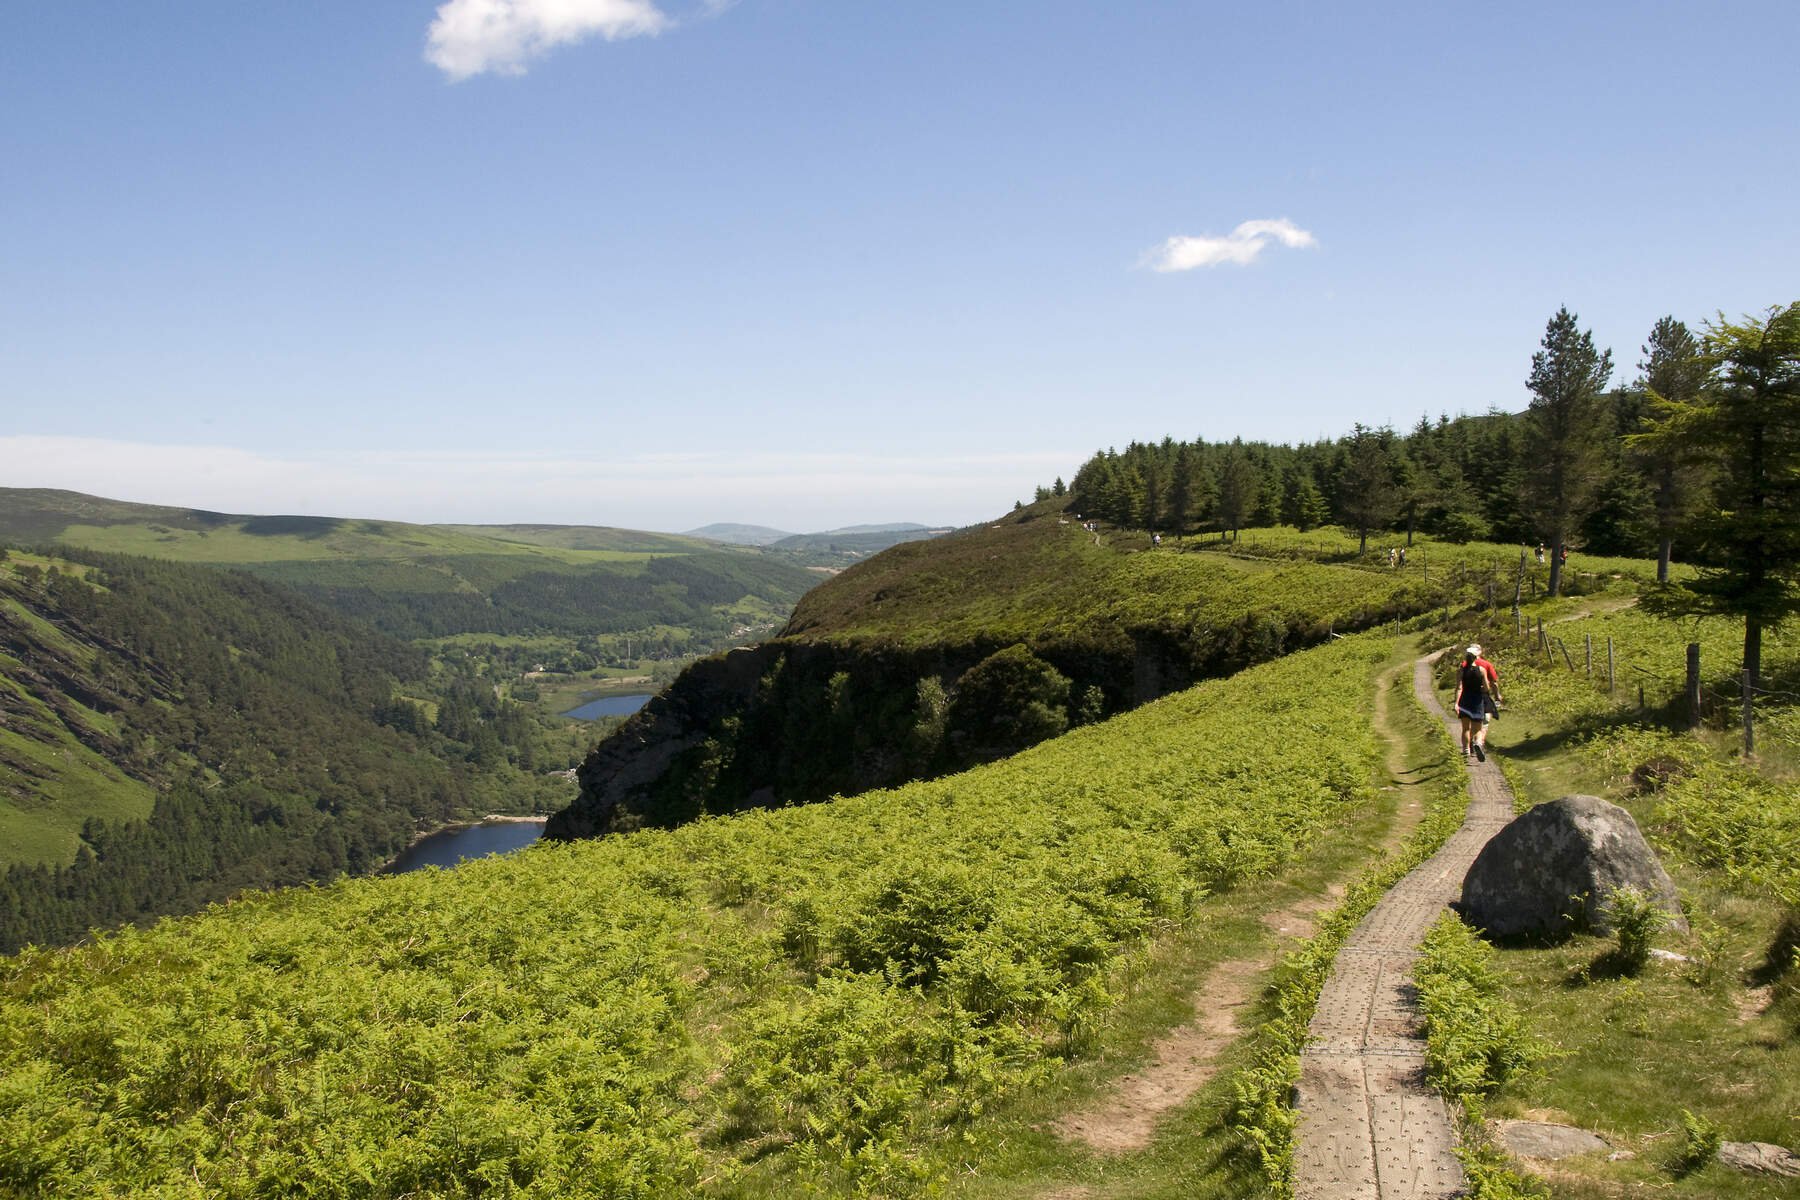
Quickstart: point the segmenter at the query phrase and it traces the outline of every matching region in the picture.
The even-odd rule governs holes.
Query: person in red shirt
[[[1482,670],[1487,680],[1485,692],[1485,709],[1483,719],[1476,732],[1475,742],[1481,749],[1480,756],[1485,762],[1485,749],[1488,727],[1497,712],[1497,706],[1501,699],[1497,667],[1482,655],[1482,647],[1478,644],[1471,644],[1465,653],[1474,655],[1474,665]]]
[[[1460,744],[1465,757],[1472,754],[1481,761],[1485,761],[1485,752],[1477,738],[1485,720],[1488,680],[1486,672],[1476,665],[1477,651],[1472,647],[1464,652],[1457,674],[1458,681],[1454,705],[1460,724]]]

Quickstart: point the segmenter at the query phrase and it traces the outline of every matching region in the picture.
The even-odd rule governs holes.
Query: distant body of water
[[[638,711],[652,696],[648,694],[632,694],[601,697],[560,715],[580,720],[591,720],[608,716],[627,716]]]
[[[428,866],[453,867],[463,860],[510,852],[539,840],[545,828],[543,820],[510,820],[484,822],[476,825],[442,830],[427,837],[409,847],[383,870],[383,874],[397,874],[417,870]]]

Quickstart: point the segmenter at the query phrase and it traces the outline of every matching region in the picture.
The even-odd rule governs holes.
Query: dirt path
[[[1424,1080],[1425,1054],[1410,973],[1423,934],[1458,893],[1465,871],[1486,841],[1512,818],[1513,798],[1496,764],[1470,763],[1470,808],[1461,829],[1433,856],[1394,887],[1347,941],[1323,990],[1310,1028],[1311,1042],[1302,1055],[1294,1191],[1297,1200],[1390,1200],[1463,1195],[1467,1185],[1454,1151],[1454,1131],[1442,1099]],[[1428,710],[1451,725],[1430,686],[1430,658],[1414,664],[1414,691]]]
[[[1212,970],[1190,1000],[1195,1017],[1156,1041],[1145,1066],[1118,1079],[1110,1092],[1085,1109],[1064,1115],[1054,1126],[1064,1139],[1081,1142],[1103,1154],[1124,1154],[1149,1146],[1159,1119],[1188,1100],[1216,1074],[1218,1054],[1242,1034],[1237,1018],[1257,997],[1262,979],[1287,945],[1312,935],[1316,916],[1343,897],[1341,882],[1321,896],[1308,897],[1265,915],[1262,923],[1280,940],[1271,940],[1257,957],[1223,962]],[[1375,723],[1385,742],[1384,760],[1394,788],[1416,784],[1419,769],[1406,765],[1403,742],[1392,732],[1389,695],[1395,677],[1409,667],[1405,664],[1384,672],[1376,682]],[[1400,845],[1422,818],[1422,802],[1403,792],[1394,819],[1382,842],[1382,852],[1390,852]],[[1065,1190],[1048,1193],[1043,1200],[1087,1194]]]

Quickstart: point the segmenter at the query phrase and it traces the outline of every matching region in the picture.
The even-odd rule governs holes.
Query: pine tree
[[[1261,473],[1249,458],[1241,441],[1234,441],[1226,451],[1220,466],[1216,510],[1222,533],[1228,531],[1235,542],[1238,530],[1256,502],[1261,489]]]
[[[1704,472],[1704,448],[1687,442],[1672,443],[1652,438],[1628,440],[1628,454],[1648,483],[1654,507],[1654,527],[1658,542],[1657,581],[1667,584],[1675,533],[1691,514],[1699,494]],[[1683,323],[1668,315],[1658,321],[1643,349],[1640,383],[1648,405],[1635,432],[1647,432],[1670,406],[1692,405],[1706,383],[1706,368],[1701,356],[1702,346]]]
[[[1369,530],[1385,526],[1393,517],[1398,507],[1399,494],[1394,477],[1392,434],[1390,430],[1374,431],[1357,422],[1351,436],[1343,441],[1345,461],[1339,480],[1339,508],[1345,524],[1359,533],[1359,555],[1366,553]]]
[[[1717,564],[1701,570],[1698,578],[1646,597],[1646,606],[1665,615],[1727,615],[1745,620],[1743,667],[1755,687],[1760,680],[1762,633],[1800,614],[1800,301],[1733,323],[1720,316],[1708,325],[1702,362],[1710,369],[1710,381],[1692,403],[1660,405],[1651,431],[1635,441],[1642,445],[1666,442],[1709,447],[1721,464],[1714,488],[1713,505],[1694,522],[1695,531]]]
[[[1573,533],[1591,510],[1607,464],[1611,419],[1610,403],[1603,392],[1612,369],[1610,351],[1596,351],[1590,333],[1579,329],[1575,317],[1564,306],[1550,319],[1526,384],[1534,396],[1526,417],[1522,505],[1551,549],[1550,596],[1560,595],[1562,559]]]

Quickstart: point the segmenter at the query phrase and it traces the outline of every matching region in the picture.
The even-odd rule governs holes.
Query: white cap
[[[1481,648],[1479,644],[1470,644],[1466,650],[1466,654],[1477,656],[1481,655]]]

